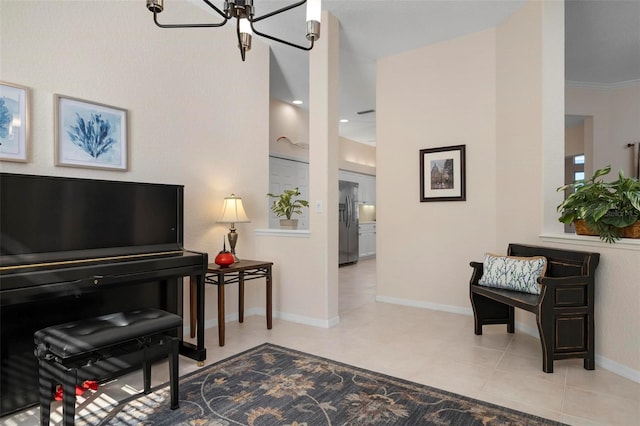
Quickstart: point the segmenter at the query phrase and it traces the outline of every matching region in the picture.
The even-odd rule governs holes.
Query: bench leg
[[[171,351],[169,355],[169,365],[170,385],[171,403],[170,408],[173,410],[179,408],[179,380],[178,376],[179,372],[179,341],[175,338],[171,338],[170,341],[171,347]]]
[[[77,374],[76,369],[72,368],[64,373],[62,377],[63,401],[63,426],[74,426],[75,410]]]
[[[586,321],[587,327],[587,340],[586,344],[587,356],[584,360],[584,368],[588,370],[595,370],[595,352],[594,335],[595,323],[594,318],[593,307],[591,307],[591,311],[589,312]]]
[[[591,354],[590,353],[588,357],[584,359],[584,368],[588,370],[594,370],[595,368],[595,357]]]
[[[513,306],[509,306],[508,313],[507,332],[513,334],[515,331],[515,309]]]
[[[145,351],[143,362],[143,383],[144,389],[143,393],[145,394],[149,394],[150,393],[151,383],[151,362],[147,359],[146,348]]]
[[[483,325],[494,324],[506,324],[508,333],[514,333],[515,327],[514,308],[505,304],[474,293],[471,293],[471,301],[474,314],[474,333],[477,335],[482,335],[482,329]]]
[[[550,318],[545,321],[541,318],[541,315],[537,315],[537,322],[541,345],[543,365],[542,370],[546,373],[553,373],[553,364],[554,344],[553,322],[553,318]]]
[[[52,367],[45,361],[39,359],[39,391],[40,413],[40,422],[41,426],[49,426],[50,422],[50,411],[51,401],[54,390],[54,383],[51,375],[48,369]]]

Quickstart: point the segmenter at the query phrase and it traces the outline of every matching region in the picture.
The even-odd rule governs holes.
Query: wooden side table
[[[207,274],[205,278],[205,283],[216,285],[218,290],[218,318],[219,346],[224,346],[225,342],[225,285],[239,283],[239,321],[241,324],[244,320],[244,285],[245,281],[262,278],[265,278],[266,284],[266,314],[267,328],[272,330],[272,268],[273,262],[250,260],[241,260],[228,267],[221,267],[213,263],[208,265]]]

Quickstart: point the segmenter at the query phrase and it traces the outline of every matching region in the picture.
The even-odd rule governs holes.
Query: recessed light
[[[347,119],[341,119],[340,122],[342,123],[346,123],[350,121]]]
[[[303,104],[303,101],[299,100],[294,100],[293,99],[292,104],[297,105],[299,105]]]

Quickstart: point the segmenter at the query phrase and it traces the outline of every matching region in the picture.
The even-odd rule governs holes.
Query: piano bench
[[[130,366],[124,360],[127,354],[138,353],[142,356],[144,394],[150,393],[151,373],[151,362],[167,357],[169,362],[171,409],[178,409],[178,359],[179,339],[165,334],[182,326],[182,317],[157,309],[149,308],[126,312],[120,312],[48,327],[35,332],[34,336],[35,348],[34,352],[39,364],[39,392],[41,425],[49,425],[50,415],[50,404],[56,384],[61,384],[63,391],[63,414],[65,426],[74,424],[76,395],[76,384],[81,383],[80,379],[96,372],[110,371],[114,376]]]

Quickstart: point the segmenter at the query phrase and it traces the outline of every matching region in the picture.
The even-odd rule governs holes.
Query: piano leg
[[[180,344],[180,353],[197,361],[204,361],[206,358],[206,349],[204,343],[204,318],[205,302],[204,275],[190,276],[190,310],[189,314],[190,334],[191,337],[196,337],[196,345],[182,341]]]
[[[197,295],[196,297],[197,289],[197,281],[196,277],[192,276],[190,278],[190,316],[189,314],[190,320],[190,337],[192,338],[196,337],[197,309]]]

